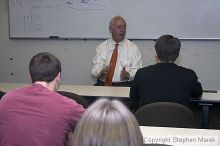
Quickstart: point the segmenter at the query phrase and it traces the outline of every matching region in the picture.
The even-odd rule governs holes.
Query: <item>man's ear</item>
[[[112,33],[112,29],[109,25],[109,31],[111,35]]]
[[[60,71],[56,77],[56,82],[60,83],[61,79],[61,74]]]
[[[29,73],[29,78],[31,82],[31,84],[32,82],[33,84],[32,79],[30,72]]]
[[[160,61],[157,54],[155,53],[156,62],[159,63],[157,62],[161,62]]]

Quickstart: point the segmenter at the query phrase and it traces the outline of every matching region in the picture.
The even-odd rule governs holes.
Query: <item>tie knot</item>
[[[116,49],[119,45],[117,42],[115,45],[115,47]]]

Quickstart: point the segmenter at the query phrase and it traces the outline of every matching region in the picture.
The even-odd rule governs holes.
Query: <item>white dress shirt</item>
[[[142,63],[140,50],[139,49],[136,44],[135,44],[127,39],[124,39],[123,41],[119,43],[118,50],[118,56],[114,74],[112,81],[117,83],[118,82],[124,82],[120,80],[120,75],[123,68],[124,66],[129,75],[130,75],[130,79],[128,80],[133,80],[134,77],[137,70],[142,67]],[[106,40],[102,43],[96,48],[96,54],[93,60],[92,75],[97,78],[99,78],[101,70],[106,66],[110,66],[109,65],[113,51],[115,48],[115,46],[116,42],[111,39],[107,39],[109,40]]]

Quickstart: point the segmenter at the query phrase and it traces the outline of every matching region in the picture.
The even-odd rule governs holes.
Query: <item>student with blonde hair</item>
[[[143,138],[137,122],[133,115],[120,101],[116,100],[103,99],[99,99],[88,108],[78,123],[75,130],[73,135],[70,136],[70,146],[143,146]]]

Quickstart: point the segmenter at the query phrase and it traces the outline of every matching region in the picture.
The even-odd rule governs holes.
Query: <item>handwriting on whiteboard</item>
[[[41,31],[43,27],[42,24],[41,16],[35,15],[26,15],[22,18],[24,18],[23,21],[24,19],[23,25],[24,23],[24,32],[39,32]]]
[[[58,8],[68,8],[78,10],[101,10],[105,9],[106,6],[103,4],[99,3],[99,0],[60,0],[63,2],[55,7]]]
[[[58,8],[65,9],[67,8],[77,10],[102,10],[106,8],[106,5],[101,3],[100,0],[57,0],[56,2],[53,0],[11,0],[11,6],[23,8],[22,7],[26,6],[25,7],[29,6],[29,8],[33,10],[45,8]]]

